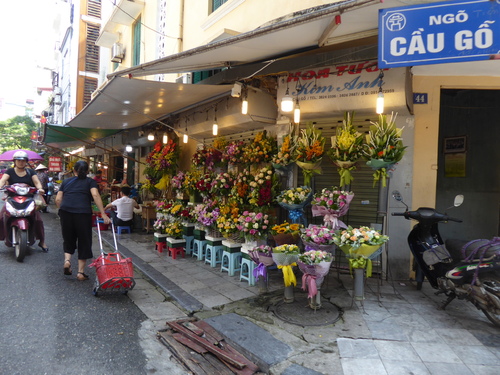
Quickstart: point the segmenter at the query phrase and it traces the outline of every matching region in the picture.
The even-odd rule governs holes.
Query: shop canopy
[[[113,129],[78,128],[61,125],[47,125],[45,127],[43,143],[56,148],[71,147],[78,147],[90,143],[94,143],[98,140],[115,134],[121,130]]]

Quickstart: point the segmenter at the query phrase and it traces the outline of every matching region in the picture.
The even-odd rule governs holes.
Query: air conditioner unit
[[[187,84],[191,84],[192,82],[192,75],[191,73],[187,73],[177,78],[176,79],[176,83]]]
[[[111,61],[117,63],[121,63],[124,57],[124,52],[123,45],[120,43],[114,43],[112,47],[112,57]]]

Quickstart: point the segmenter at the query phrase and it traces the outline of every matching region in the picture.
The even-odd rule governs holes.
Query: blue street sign
[[[379,68],[385,68],[420,65],[494,59],[500,58],[500,0],[457,0],[395,8],[387,8],[379,11],[379,51],[378,64]]]

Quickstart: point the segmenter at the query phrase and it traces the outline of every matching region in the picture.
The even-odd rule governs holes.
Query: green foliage
[[[32,149],[31,132],[37,130],[37,124],[28,116],[17,116],[0,122],[0,143],[0,153],[14,149]]]

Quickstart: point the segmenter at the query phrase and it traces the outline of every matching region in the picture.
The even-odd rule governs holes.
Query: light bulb
[[[185,134],[183,136],[183,143],[186,143],[184,144],[188,143],[188,136],[189,135]]]
[[[242,102],[241,112],[244,116],[245,115],[248,113],[248,101],[245,96]]]
[[[219,124],[215,123],[214,122],[212,132],[214,136],[218,135],[218,125]]]
[[[294,123],[298,124],[299,122],[300,124],[300,108],[298,100],[297,99],[296,104],[294,110]]]
[[[282,99],[281,104],[281,108],[282,112],[291,112],[294,108],[294,102],[292,97],[290,97],[287,93]]]
[[[383,114],[384,112],[384,95],[381,89],[380,89],[377,96],[376,103],[376,113],[379,114]]]
[[[168,141],[168,137],[167,133],[165,133],[163,134],[163,138],[162,140],[165,145]]]
[[[153,133],[149,133],[147,137],[147,138],[149,141],[153,141],[154,139],[155,138]]]
[[[126,152],[132,152],[133,149],[131,145],[129,143],[125,148]]]

